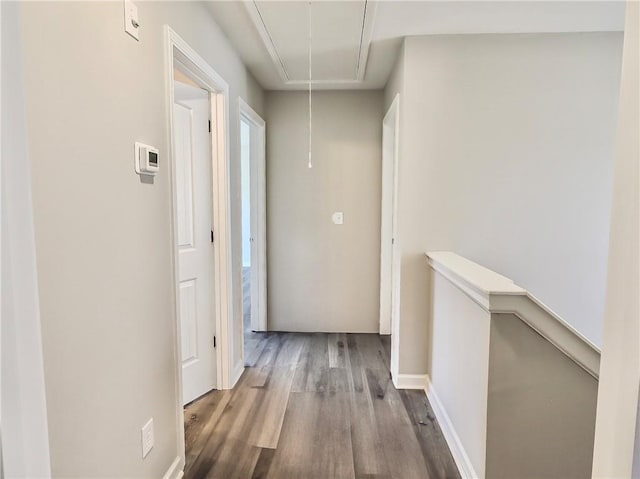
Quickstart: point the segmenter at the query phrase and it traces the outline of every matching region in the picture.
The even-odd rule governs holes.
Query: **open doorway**
[[[176,341],[174,347],[176,363],[176,418],[178,437],[178,456],[172,468],[180,469],[185,464],[184,405],[213,389],[230,389],[241,372],[234,374],[232,362],[234,329],[233,301],[231,295],[231,242],[230,225],[228,127],[229,86],[178,34],[165,25],[166,55],[166,94],[169,119],[169,147],[167,152],[172,194],[171,202],[172,206],[173,279],[175,292]]]
[[[213,218],[212,159],[210,116],[211,109],[210,92],[201,87],[180,68],[176,66],[174,73],[173,131],[177,221],[175,225],[176,246],[178,250],[178,262],[179,308],[178,317],[181,335],[181,356],[183,403],[186,404],[217,387],[216,365],[217,361],[213,339],[216,335],[214,291],[216,281],[215,274]]]
[[[267,331],[266,300],[266,176],[265,153],[265,121],[241,98],[239,102],[240,123],[241,175],[242,235],[243,325],[243,337],[245,365],[253,365],[253,354],[261,337],[260,332]]]
[[[391,335],[390,354],[391,358],[390,371],[395,382],[398,374],[399,332],[400,252],[400,247],[397,236],[397,192],[399,129],[399,93],[393,101],[383,120],[382,171],[381,237],[381,272],[380,295],[380,335]]]
[[[252,241],[251,226],[251,182],[250,159],[251,150],[250,139],[250,127],[244,118],[241,118],[241,126],[240,130],[241,142],[241,193],[242,215],[242,272],[243,312],[243,331],[244,339],[245,359],[249,359],[252,350],[255,349],[255,343],[257,339],[253,333],[251,321],[251,300],[252,296],[251,291],[251,245]]]

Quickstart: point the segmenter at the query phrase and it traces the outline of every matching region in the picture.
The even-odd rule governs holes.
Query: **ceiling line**
[[[361,84],[363,80],[353,79],[317,79],[311,81],[311,85],[317,85],[340,84]],[[289,80],[284,84],[289,85],[308,85],[310,81],[306,80]]]
[[[361,43],[356,72],[356,78],[363,83],[369,54],[373,37],[374,27],[378,3],[378,0],[372,1],[365,0],[365,10],[363,18],[363,25],[361,33]]]
[[[367,15],[367,10],[368,0],[365,0],[363,12],[363,16],[361,28],[360,43],[359,42],[358,59],[355,74],[357,79],[360,68],[360,66],[362,51],[364,34]]]
[[[251,2],[255,9],[264,31],[270,43],[272,52],[277,58],[280,68],[280,70],[284,77],[283,80],[286,84],[290,79],[289,74],[279,53],[277,48],[264,19],[257,4],[255,0]]]
[[[351,79],[336,79],[314,80],[310,81],[312,85],[349,84],[362,84],[364,81],[364,75],[373,33],[373,24],[375,20],[375,16],[377,1],[364,0],[364,6],[359,48],[355,72],[355,78]],[[291,79],[281,56],[256,0],[242,1],[245,6],[248,13],[261,37],[263,43],[269,54],[284,85],[308,85],[310,80],[297,80]]]

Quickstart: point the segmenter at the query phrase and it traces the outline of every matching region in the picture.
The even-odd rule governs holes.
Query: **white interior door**
[[[250,165],[249,182],[251,193],[251,262],[252,266],[251,271],[251,326],[254,331],[266,331],[266,312],[260,299],[261,289],[264,285],[261,276],[264,266],[260,264],[265,259],[261,257],[259,225],[261,220],[260,207],[264,204],[264,200],[259,197],[258,188],[258,182],[259,178],[258,165],[260,158],[259,146],[257,141],[258,133],[256,126],[248,123],[250,131],[250,146],[249,151]]]
[[[396,237],[397,171],[398,100],[397,96],[383,120],[383,151],[382,174],[381,235],[381,275],[380,298],[380,334],[391,334],[393,319],[397,310],[397,302],[396,297],[398,289],[397,241]]]
[[[214,257],[212,225],[212,169],[209,118],[210,112],[209,93],[201,89],[175,82],[174,133],[176,180],[179,300],[179,317],[181,338],[183,403],[187,404],[216,386],[216,356],[214,347],[215,325],[214,292]]]
[[[381,275],[380,298],[380,334],[391,334],[391,362],[390,366],[392,378],[397,378],[399,367],[399,346],[400,326],[399,321],[400,303],[401,247],[397,232],[398,178],[399,152],[399,95],[396,96],[383,120],[383,158],[382,181],[381,230]]]
[[[265,295],[262,290],[265,286],[266,280],[262,276],[265,271],[263,252],[260,246],[262,237],[260,230],[264,221],[264,212],[260,210],[264,207],[264,198],[261,198],[258,184],[260,174],[259,163],[264,156],[260,154],[259,133],[256,126],[249,123],[250,133],[250,198],[251,222],[250,227],[251,231],[250,242],[252,268],[251,273],[251,322],[253,331],[266,331],[266,312],[264,308]]]
[[[266,172],[265,143],[266,125],[263,119],[247,104],[240,99],[241,130],[248,133],[248,155],[250,211],[250,236],[251,276],[250,283],[251,305],[251,330],[256,331],[267,331],[267,275],[266,252]]]

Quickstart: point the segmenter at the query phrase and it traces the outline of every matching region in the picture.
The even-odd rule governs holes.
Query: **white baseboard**
[[[181,458],[177,456],[163,477],[163,479],[181,479],[184,473],[183,471]]]
[[[231,389],[234,387],[240,378],[245,369],[244,365],[244,361],[239,361],[236,365],[233,370],[233,374],[231,382]]]
[[[430,377],[426,376],[425,385],[424,389],[430,404],[433,410],[441,430],[448,445],[462,478],[469,479],[476,479],[479,477],[475,470],[453,425],[447,413],[430,381]]]
[[[396,389],[415,389],[424,390],[427,384],[428,376],[424,374],[399,374],[393,378],[393,382]]]

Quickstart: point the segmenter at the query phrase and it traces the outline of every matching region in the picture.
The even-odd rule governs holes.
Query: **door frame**
[[[247,102],[240,98],[238,98],[239,116],[238,131],[242,131],[240,122],[245,121],[251,126],[250,151],[250,184],[251,243],[251,326],[254,331],[267,331],[267,270],[266,247],[266,123],[255,110],[251,108]]]
[[[391,373],[396,377],[398,368],[399,314],[399,291],[400,249],[397,231],[398,175],[400,121],[400,95],[397,93],[383,119],[382,171],[381,212],[381,242],[380,295],[380,335],[391,334]],[[393,151],[391,156],[385,146],[385,131],[393,130],[394,140]]]
[[[216,380],[218,389],[228,389],[232,387],[233,322],[234,314],[233,306],[230,208],[229,97],[229,87],[225,80],[170,27],[165,24],[165,93],[168,123],[167,128],[167,154],[171,167],[169,168],[172,210],[170,235],[172,251],[172,282],[174,290],[174,356],[176,368],[176,417],[178,436],[178,455],[184,466],[185,450],[182,383],[179,289],[177,234],[176,168],[173,136],[174,70],[177,66],[204,89],[209,91],[212,123],[213,127],[211,138],[213,210],[212,226],[215,234],[214,249],[214,282],[216,337]]]

